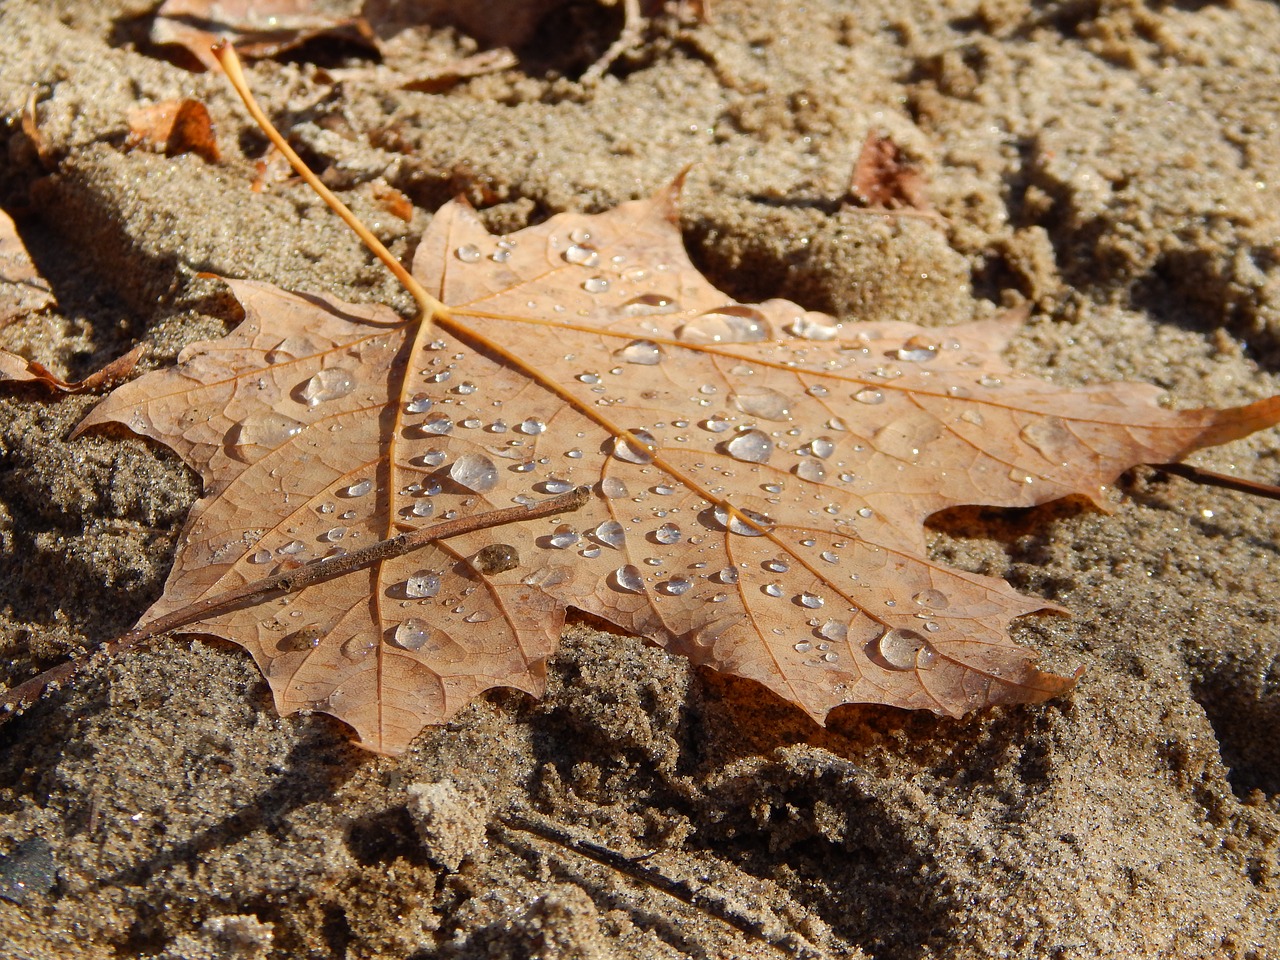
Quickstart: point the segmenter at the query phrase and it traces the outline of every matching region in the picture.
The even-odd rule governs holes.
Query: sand
[[[1109,516],[1075,502],[1028,511],[959,510],[935,522],[933,555],[1071,608],[1074,618],[1023,618],[1014,631],[1055,669],[1087,668],[1071,696],[952,720],[873,707],[842,708],[822,730],[789,705],[631,639],[571,626],[542,700],[495,691],[395,760],[363,754],[324,716],[278,718],[251,659],[233,646],[179,639],[91,671],[0,731],[0,956],[20,958],[774,957],[806,949],[823,958],[1268,958],[1280,955],[1280,508],[1273,502],[1189,484],[1142,467],[1120,484]],[[1239,404],[1280,389],[1280,8],[1260,0],[1207,4],[717,0],[706,25],[662,18],[595,88],[572,80],[612,40],[622,14],[586,1],[555,8],[518,68],[430,93],[395,90],[371,75],[332,86],[320,71],[369,65],[354,48],[321,44],[250,71],[262,99],[397,255],[407,256],[436,206],[460,190],[482,205],[492,229],[515,229],[563,209],[598,210],[651,191],[693,162],[682,210],[686,242],[713,283],[741,298],[784,296],[846,318],[955,323],[1028,302],[1034,315],[1009,353],[1017,367],[1068,385],[1129,377],[1161,385],[1180,406]],[[409,310],[410,301],[303,186],[248,191],[265,144],[218,78],[184,71],[143,45],[149,2],[8,0],[0,13],[0,195],[61,306],[0,331],[0,343],[78,378],[145,339],[153,366],[235,322],[237,309],[205,270]],[[169,452],[122,434],[67,437],[94,400],[13,388],[0,395],[0,678],[13,682],[125,631],[159,594],[197,482]],[[877,215],[841,202],[867,130],[890,134],[926,176],[937,218]],[[222,163],[124,149],[130,107],[178,95],[205,101],[217,127]],[[1196,456],[1204,467],[1275,482],[1280,475],[1280,430]],[[570,847],[600,845],[702,895],[697,909]],[[443,61],[475,51],[465,33],[442,30],[428,46]],[[417,204],[410,224],[391,216],[376,198],[385,182]],[[22,132],[19,116],[34,84],[43,151]]]

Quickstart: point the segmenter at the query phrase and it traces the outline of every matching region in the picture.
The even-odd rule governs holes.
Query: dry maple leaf
[[[1135,463],[1167,461],[1278,422],[1280,397],[1227,411],[1162,409],[1155,386],[1116,384],[1064,389],[1011,372],[998,355],[1018,321],[993,320],[935,330],[904,323],[844,324],[781,300],[739,305],[713,287],[690,264],[677,229],[674,187],[599,215],[564,214],[505,238],[491,237],[470,208],[456,201],[438,211],[415,256],[414,277],[450,308],[429,325],[378,306],[357,306],[248,281],[227,280],[247,315],[228,337],[187,347],[176,366],[127,383],[95,409],[80,428],[115,420],[174,449],[205,479],[205,496],[194,506],[164,595],[142,619],[148,621],[295,564],[359,547],[442,517],[469,516],[590,484],[595,496],[572,518],[516,524],[500,532],[518,564],[490,563],[493,535],[481,531],[201,622],[200,630],[245,646],[269,678],[279,711],[320,710],[348,722],[372,750],[399,753],[424,724],[440,724],[487,688],[509,685],[537,695],[569,605],[713,667],[759,681],[821,721],[839,703],[876,702],[955,715],[990,704],[1042,700],[1070,687],[1072,680],[1043,673],[1005,634],[1010,618],[1052,606],[991,578],[947,568],[927,558],[922,522],[936,511],[964,504],[1027,506],[1078,492],[1102,502],[1101,487]]]

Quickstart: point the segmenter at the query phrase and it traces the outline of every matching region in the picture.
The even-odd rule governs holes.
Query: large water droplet
[[[679,311],[679,306],[671,298],[655,293],[646,293],[630,299],[622,304],[621,311],[623,315],[631,317],[669,313]]]
[[[493,575],[514,569],[519,566],[519,554],[515,547],[509,544],[496,543],[487,545],[478,551],[472,561],[473,567],[483,575]]]
[[[488,492],[498,486],[499,474],[496,466],[488,457],[474,453],[464,453],[449,467],[449,476],[458,484],[478,493]]]
[[[641,365],[656,365],[661,362],[663,355],[661,349],[657,343],[651,340],[643,339],[632,341],[623,347],[613,351],[613,357],[619,361]]]
[[[949,599],[943,592],[935,589],[926,589],[915,594],[912,599],[918,605],[934,609],[946,609],[949,605]]]
[[[561,525],[548,537],[547,542],[550,547],[557,549],[564,549],[576,545],[581,539],[580,534],[568,525]]]
[[[306,548],[305,544],[300,541],[295,539],[288,542],[277,548],[276,553],[283,556],[294,556],[304,552]]]
[[[751,429],[738,434],[726,443],[725,448],[729,455],[740,461],[756,463],[763,463],[768,461],[774,450],[774,443],[768,435],[757,429]]]
[[[424,620],[416,617],[411,617],[402,622],[395,630],[393,636],[396,644],[406,650],[417,651],[421,649],[431,637],[432,629]]]
[[[438,596],[441,584],[441,579],[439,575],[434,573],[422,573],[408,579],[404,588],[406,596],[413,599],[424,599]]]
[[[615,586],[622,591],[634,593],[642,593],[644,589],[644,582],[640,571],[634,565],[628,564],[615,569],[612,578]]]
[[[763,313],[749,306],[737,305],[729,305],[712,311],[705,312],[676,330],[677,338],[687,343],[698,344],[759,342],[772,339],[772,331]]]
[[[936,357],[940,347],[935,339],[924,335],[914,335],[905,342],[902,347],[894,351],[890,351],[890,356],[896,359],[909,362],[926,362],[932,360]]]
[[[897,670],[910,670],[917,666],[919,653],[924,650],[932,650],[931,646],[923,635],[914,631],[895,628],[884,632],[877,642],[878,652],[888,666]]]
[[[357,634],[344,641],[340,647],[341,654],[349,660],[356,661],[363,660],[378,647],[376,642],[367,636]]]
[[[452,420],[447,417],[437,416],[419,425],[418,430],[424,435],[433,436],[446,435],[452,432],[454,424]]]
[[[373,488],[372,480],[362,479],[350,485],[341,492],[345,496],[354,498],[363,496],[369,493]]]
[[[625,482],[616,477],[609,476],[602,479],[600,483],[600,492],[608,499],[618,499],[627,497],[629,492]]]
[[[817,341],[828,341],[833,339],[839,334],[842,325],[823,314],[809,311],[794,318],[787,326],[788,332],[797,337]]]
[[[321,403],[345,397],[354,391],[356,383],[353,373],[339,368],[329,368],[318,372],[300,386],[300,395],[309,407],[314,407]]]
[[[592,536],[602,544],[619,550],[625,544],[625,531],[621,524],[615,520],[602,521],[594,530]]]
[[[528,418],[521,422],[516,428],[517,431],[526,435],[534,436],[543,433],[546,429],[546,424],[541,420],[534,418]]]
[[[809,445],[810,453],[817,458],[824,459],[828,457],[834,452],[835,446],[833,442],[828,437],[817,437]]]
[[[803,606],[810,609],[816,609],[822,607],[825,601],[823,597],[807,592],[803,592],[798,598],[799,603]]]
[[[478,247],[473,244],[465,244],[456,248],[454,252],[456,257],[461,261],[468,264],[477,262],[481,259],[482,254]]]
[[[822,463],[816,460],[806,459],[796,464],[794,471],[796,475],[802,479],[813,482],[821,482],[825,477],[826,473]]]
[[[874,405],[883,403],[885,400],[885,395],[882,391],[869,388],[863,388],[853,395],[853,399],[864,404]]]
[[[735,512],[720,503],[712,508],[712,514],[721,527],[735,534],[748,537],[758,537],[773,529],[775,522],[771,518],[751,510],[741,509]]]
[[[654,536],[657,541],[662,544],[673,544],[678,542],[682,539],[682,534],[679,526],[674,523],[668,522],[663,524],[654,532]]]
[[[596,276],[584,280],[581,285],[582,289],[589,293],[596,294],[605,292],[609,289],[610,285],[609,281],[603,277]]]
[[[573,243],[564,250],[561,255],[566,262],[576,265],[594,267],[600,263],[599,251],[589,245]]]
[[[830,641],[841,642],[847,640],[848,630],[848,625],[842,622],[834,619],[829,619],[822,624],[818,631],[821,636]]]
[[[432,400],[424,394],[418,394],[406,403],[406,412],[413,414],[420,414],[425,413],[430,409],[433,404]]]
[[[721,584],[730,585],[737,584],[740,578],[738,569],[735,567],[725,567],[716,574],[717,579]]]
[[[656,439],[645,429],[631,429],[628,436],[614,438],[613,454],[617,459],[636,464],[647,464],[653,461],[656,444]]]
[[[1055,416],[1051,416],[1031,422],[1020,430],[1020,437],[1039,452],[1047,460],[1056,465],[1065,464],[1070,458],[1070,454],[1078,447],[1078,442],[1061,418]]]
[[[233,447],[246,446],[276,447],[302,432],[305,424],[279,414],[267,413],[233,427],[228,440]]]
[[[733,402],[737,408],[748,415],[771,421],[785,421],[790,419],[790,400],[787,396],[772,388],[759,386],[743,386],[734,389]]]
[[[687,592],[693,585],[691,581],[683,577],[674,577],[659,584],[657,588],[660,592],[672,596],[680,596]]]

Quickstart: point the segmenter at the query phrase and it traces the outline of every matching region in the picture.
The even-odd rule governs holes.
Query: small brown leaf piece
[[[253,58],[269,57],[297,47],[318,36],[333,36],[365,44],[373,44],[368,28],[360,18],[325,12],[324,5],[312,0],[167,0],[160,7],[152,26],[150,41],[159,45],[173,44],[185,48],[209,71],[221,69],[209,49],[215,41],[223,40],[234,43],[242,56]]]
[[[888,209],[910,209],[927,212],[931,209],[925,192],[926,182],[922,174],[906,161],[899,147],[891,139],[870,131],[864,143],[852,176],[849,192],[859,203],[869,207]]]
[[[922,523],[931,513],[962,504],[1029,506],[1075,493],[1102,501],[1103,486],[1135,463],[1170,461],[1278,422],[1280,397],[1227,411],[1163,409],[1155,386],[1120,383],[1069,390],[1016,374],[999,357],[1018,321],[981,321],[938,330],[902,323],[845,324],[782,300],[737,304],[699,275],[681,246],[673,188],[599,215],[563,214],[503,239],[489,234],[470,207],[454,202],[438,211],[417,250],[413,275],[451,309],[426,322],[247,281],[226,281],[245,308],[245,321],[224,339],[188,346],[175,366],[126,384],[95,409],[79,429],[112,420],[171,446],[204,478],[206,494],[193,509],[165,593],[142,622],[257,580],[288,564],[328,556],[445,518],[471,516],[591,484],[595,496],[575,513],[505,526],[498,552],[488,531],[471,532],[263,603],[211,616],[199,628],[247,647],[271,683],[279,711],[321,710],[347,721],[370,750],[400,753],[424,724],[441,724],[484,690],[503,685],[538,694],[569,605],[713,667],[756,680],[822,721],[841,703],[874,702],[955,715],[993,704],[1040,701],[1070,688],[1073,679],[1042,673],[1005,632],[1012,617],[1055,607],[992,578],[952,569],[928,558]]]
[[[53,308],[56,302],[51,288],[46,280],[38,272],[17,231],[15,223],[8,214],[0,209],[0,328],[19,317]]]
[[[171,99],[156,104],[135,108],[128,113],[130,135],[126,145],[131,148],[143,146],[171,157],[186,153],[194,153],[210,163],[218,163],[220,156],[208,109],[201,102],[191,99]]]
[[[0,350],[0,381],[37,382],[59,393],[77,393],[94,392],[113,385],[128,378],[145,352],[145,344],[138,344],[127,353],[117,358],[81,381],[69,382],[57,376],[37,361],[29,360],[4,350]]]

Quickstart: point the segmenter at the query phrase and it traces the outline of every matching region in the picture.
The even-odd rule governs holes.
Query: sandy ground
[[[775,957],[771,936],[831,957],[928,958],[1280,957],[1280,508],[1139,469],[1122,486],[1110,517],[1073,502],[1026,512],[961,510],[937,521],[934,555],[1072,608],[1075,618],[1024,618],[1015,631],[1059,669],[1088,668],[1076,692],[1053,703],[948,720],[878,708],[846,708],[822,731],[788,705],[630,639],[571,627],[543,701],[501,691],[482,699],[397,761],[363,754],[324,716],[277,718],[263,678],[239,649],[183,639],[88,673],[0,733],[0,956],[22,958]],[[399,256],[408,254],[435,207],[459,190],[481,203],[491,228],[514,229],[566,208],[597,210],[648,193],[693,161],[682,217],[687,243],[712,282],[742,298],[786,296],[849,319],[901,318],[944,325],[1029,301],[1036,311],[1010,357],[1021,368],[1068,384],[1123,377],[1157,383],[1183,405],[1233,404],[1280,391],[1280,10],[1274,3],[898,2],[716,0],[711,24],[654,23],[644,45],[591,90],[571,80],[616,34],[621,11],[584,3],[556,8],[517,68],[432,93],[396,91],[372,76],[333,86],[317,69],[355,65],[356,49],[322,44],[250,72],[270,110]],[[0,342],[79,377],[145,339],[162,365],[187,342],[221,334],[237,311],[205,270],[409,310],[409,301],[304,186],[248,190],[265,145],[217,78],[183,71],[141,44],[149,2],[7,0],[0,11],[0,194],[61,306],[0,331]],[[125,631],[159,593],[197,481],[166,451],[126,436],[67,437],[94,398],[51,400],[32,388],[0,395],[0,676],[12,682]],[[888,132],[926,173],[939,219],[873,215],[840,203],[867,130]],[[129,107],[177,95],[206,101],[217,125],[222,163],[123,149]],[[703,891],[699,910],[526,828],[535,820]],[[1274,482],[1280,475],[1280,430],[1198,456],[1201,465]],[[376,202],[381,180],[408,194],[419,209],[406,225]],[[444,30],[428,46],[443,61],[475,50],[467,35]],[[44,157],[17,121],[35,84]]]

